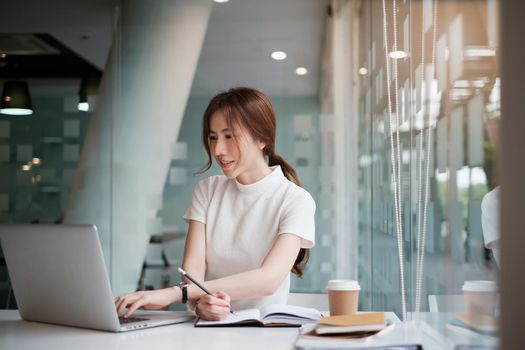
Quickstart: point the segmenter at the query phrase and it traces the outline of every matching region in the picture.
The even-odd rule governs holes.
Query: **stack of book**
[[[356,314],[327,317],[322,318],[315,324],[303,326],[295,342],[295,350],[318,350],[351,349],[398,350],[423,350],[422,346],[418,342],[419,339],[417,335],[407,337],[406,328],[403,328],[397,317],[391,312],[364,312]]]
[[[370,312],[366,313],[362,313],[346,315],[324,317],[319,320],[311,332],[311,335],[322,336],[342,336],[352,338],[360,338],[372,335],[384,329],[387,325],[387,321],[383,312]]]

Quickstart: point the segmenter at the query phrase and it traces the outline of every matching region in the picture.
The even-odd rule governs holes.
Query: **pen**
[[[202,285],[198,282],[185,271],[180,267],[178,269],[183,276],[187,278],[208,295],[214,296],[213,294]],[[231,310],[230,308],[230,313],[234,315],[237,315]]]

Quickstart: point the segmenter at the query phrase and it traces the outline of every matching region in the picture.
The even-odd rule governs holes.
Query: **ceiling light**
[[[214,2],[219,3],[225,3],[229,1],[230,0],[214,0]]]
[[[309,72],[308,71],[305,67],[298,67],[297,69],[296,67],[295,73],[298,75],[305,75]]]
[[[368,72],[367,68],[363,67],[359,68],[359,74],[362,75],[366,75]]]
[[[81,111],[85,112],[89,111],[89,105],[87,101],[87,95],[88,97],[87,88],[87,79],[83,78],[81,81],[79,92],[79,102],[77,107],[79,111]]]
[[[23,165],[22,166],[22,171],[30,171],[31,169],[31,165],[25,164]]]
[[[469,88],[470,86],[470,84],[468,80],[458,80],[454,81],[454,87],[459,88]]]
[[[273,53],[272,51],[271,57],[275,60],[284,60],[287,56],[285,52],[281,51],[274,51]]]
[[[1,53],[0,56],[0,58],[6,58],[7,54],[3,53]]]
[[[27,83],[22,81],[5,81],[4,86],[2,97],[0,104],[0,113],[4,114],[13,115],[29,115],[33,113],[29,91]]]
[[[41,160],[40,158],[36,158],[36,157],[32,159],[31,163],[34,165],[39,165],[41,164]]]
[[[389,57],[393,59],[403,59],[407,57],[408,57],[408,53],[404,51],[393,51],[389,53]]]
[[[0,112],[1,114],[12,115],[30,115],[33,113],[32,110],[28,109],[16,108],[0,108]]]
[[[472,94],[470,90],[470,89],[453,88],[452,90],[451,88],[450,95],[451,99],[455,100],[459,100],[467,98],[469,98]]]
[[[96,77],[84,77],[81,81],[79,92],[79,102],[77,107],[79,111],[87,112],[90,111],[90,106],[88,102],[88,96],[95,95],[98,93],[98,87],[100,83],[100,78]]]
[[[456,80],[454,83],[454,87],[457,88],[472,88],[470,87],[477,88],[481,88],[485,86],[485,81],[481,79],[478,79],[474,80]]]
[[[89,103],[85,101],[80,101],[77,106],[77,107],[79,111],[88,112],[89,110]]]
[[[491,57],[496,55],[496,50],[490,47],[476,46],[467,46],[464,51],[464,56],[467,57]]]

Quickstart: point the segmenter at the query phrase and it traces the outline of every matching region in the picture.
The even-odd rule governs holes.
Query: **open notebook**
[[[321,313],[315,309],[283,304],[273,304],[265,306],[260,309],[247,309],[235,311],[235,315],[230,313],[225,320],[219,321],[209,321],[198,319],[194,326],[198,327],[225,326],[252,326],[275,327],[298,327],[304,324],[310,323],[314,323],[322,317]]]

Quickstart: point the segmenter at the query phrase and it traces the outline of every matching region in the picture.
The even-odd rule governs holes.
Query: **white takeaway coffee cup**
[[[330,315],[339,315],[352,314],[357,312],[358,302],[360,287],[358,281],[352,280],[329,280],[326,289],[328,294]]]
[[[465,281],[462,289],[464,294],[465,308],[466,313],[470,315],[483,315],[496,316],[498,307],[498,290],[496,282],[492,281],[476,280]]]

